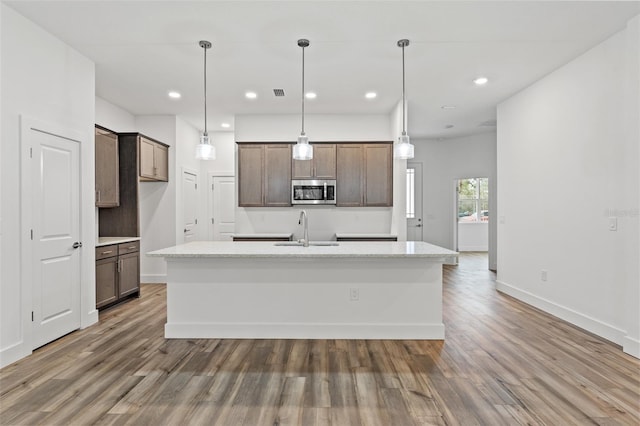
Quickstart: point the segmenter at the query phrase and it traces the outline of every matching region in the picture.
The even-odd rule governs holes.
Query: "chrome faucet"
[[[307,214],[305,210],[301,210],[300,212],[299,221],[299,225],[302,224],[303,226],[303,238],[298,242],[302,243],[303,247],[309,247],[308,223],[308,219]]]

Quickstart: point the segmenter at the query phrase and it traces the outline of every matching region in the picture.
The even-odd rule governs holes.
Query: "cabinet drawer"
[[[119,255],[127,254],[128,253],[139,252],[139,241],[131,241],[133,242],[122,243],[118,245],[118,251]]]
[[[118,245],[114,244],[115,245],[110,245],[98,247],[96,247],[95,257],[97,261],[98,260],[116,256],[118,255]]]

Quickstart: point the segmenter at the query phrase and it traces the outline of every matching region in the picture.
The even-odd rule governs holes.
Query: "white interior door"
[[[422,163],[416,162],[407,162],[407,241],[423,241],[423,220],[422,216],[423,212],[422,171]]]
[[[195,173],[187,171],[183,171],[182,180],[182,198],[184,229],[184,243],[196,240],[196,236],[198,235],[198,223],[197,216],[198,204],[197,181],[197,176]]]
[[[80,304],[81,287],[80,282],[80,143],[66,138],[30,128],[28,138],[31,145],[32,224],[32,283],[33,310],[32,347],[37,348],[66,334],[79,328],[81,319]]]
[[[211,220],[211,229],[210,238],[213,240],[232,240],[232,236],[235,231],[235,212],[236,202],[235,177],[231,176],[212,176],[211,179]]]

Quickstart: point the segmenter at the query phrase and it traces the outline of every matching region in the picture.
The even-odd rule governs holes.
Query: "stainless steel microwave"
[[[292,180],[291,203],[294,204],[336,204],[336,180],[319,180],[305,179],[303,180]]]

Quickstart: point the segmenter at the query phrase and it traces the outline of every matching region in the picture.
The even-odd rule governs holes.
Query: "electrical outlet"
[[[350,301],[358,301],[359,299],[359,288],[350,288],[349,293],[349,297]]]
[[[609,217],[608,220],[608,229],[611,231],[617,231],[617,217]]]
[[[547,281],[548,275],[548,271],[546,270],[542,270],[541,273],[541,280],[545,282]]]

